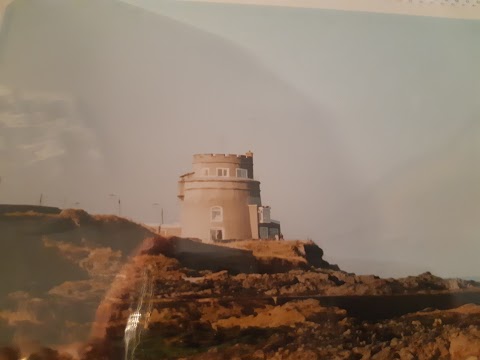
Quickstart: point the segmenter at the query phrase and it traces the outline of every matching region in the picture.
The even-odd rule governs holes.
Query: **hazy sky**
[[[44,0],[41,4],[18,0],[10,6],[0,38],[0,198],[0,202],[33,203],[43,193],[48,204],[73,206],[76,202],[92,213],[114,212],[113,192],[122,198],[123,214],[138,221],[154,222],[160,217],[152,202],[162,203],[168,221],[177,221],[176,181],[179,175],[189,170],[193,153],[209,152],[236,153],[253,150],[256,176],[262,183],[262,202],[272,206],[273,217],[281,221],[286,238],[313,238],[331,258],[392,263],[382,274],[396,274],[396,266],[407,266],[414,271],[430,270],[440,275],[479,276],[477,256],[480,251],[480,41],[479,21],[318,9],[165,1],[134,1],[140,8],[111,1],[85,2]]]

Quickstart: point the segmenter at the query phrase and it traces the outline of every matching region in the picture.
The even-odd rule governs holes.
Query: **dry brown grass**
[[[273,257],[295,261],[305,262],[303,247],[304,244],[311,244],[312,242],[296,240],[247,240],[243,241],[239,241],[221,244],[223,246],[252,251],[254,256],[258,258],[267,257]]]

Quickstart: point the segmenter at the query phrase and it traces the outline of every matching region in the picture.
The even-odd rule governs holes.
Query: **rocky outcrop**
[[[285,272],[294,269],[300,269],[307,270],[311,268],[321,268],[326,269],[339,270],[339,266],[330,264],[323,259],[323,250],[316,244],[312,241],[300,241],[288,240],[284,241],[268,240],[245,240],[241,241],[229,242],[222,243],[223,246],[251,251],[257,260],[258,268],[255,272],[264,273],[276,273]]]
[[[478,355],[480,311],[477,305],[458,307],[471,298],[480,302],[480,283],[456,279],[443,279],[428,273],[397,279],[384,279],[374,275],[362,276],[345,272],[323,260],[323,251],[311,241],[239,241],[220,245],[204,244],[194,239],[164,238],[151,233],[142,226],[114,216],[92,216],[80,210],[68,210],[58,214],[22,214],[0,215],[0,223],[14,259],[6,258],[2,261],[21,273],[21,266],[35,272],[24,276],[41,282],[39,288],[23,287],[25,280],[3,284],[0,317],[0,339],[19,342],[34,339],[45,345],[80,343],[82,360],[118,359],[124,356],[123,340],[127,319],[141,302],[142,337],[138,347],[147,358],[236,359],[461,359]],[[33,359],[69,359],[60,351],[35,349]],[[25,243],[34,253],[33,263],[26,263]],[[0,348],[0,354],[16,360],[14,350]],[[427,307],[439,309],[418,312]]]
[[[348,302],[357,302],[360,294],[372,296],[380,301],[366,308],[367,313],[374,306],[390,306],[382,302],[389,301],[409,302],[415,303],[417,296],[451,294],[451,280],[445,280],[428,273],[402,279],[382,279],[376,276],[359,276],[336,270],[312,268],[304,270],[298,268],[278,273],[236,273],[225,270],[216,272],[187,268],[176,258],[168,239],[154,238],[148,240],[138,255],[122,271],[98,309],[91,344],[83,351],[83,360],[99,358],[116,359],[122,354],[121,344],[127,319],[141,296],[139,290],[141,282],[150,281],[155,282],[151,312],[143,314],[145,320],[139,326],[146,329],[139,345],[143,352],[159,358],[220,359],[230,358],[249,359],[389,359],[393,358],[408,359],[457,358],[477,351],[463,350],[467,345],[474,349],[480,317],[480,308],[473,305],[450,311],[420,312],[398,317],[394,311],[387,317],[367,320],[368,316],[352,316]],[[476,282],[455,280],[457,291],[480,290]],[[332,294],[341,295],[340,307],[331,302]]]
[[[466,359],[470,356],[480,356],[480,306],[468,305],[451,310],[422,311],[395,318],[372,322],[349,317],[346,311],[335,307],[324,307],[316,299],[292,300],[280,305],[254,297],[235,297],[180,300],[168,299],[163,295],[157,300],[144,338],[139,346],[143,352],[159,358],[208,359],[376,359]],[[121,348],[112,347],[123,336],[124,322],[121,318],[129,313],[128,306],[120,306],[115,312],[115,321],[108,321],[103,342],[99,340],[91,344],[83,354],[83,360],[96,359],[99,353],[107,359],[115,359],[121,352]],[[210,274],[211,279],[221,282],[227,279],[227,273]]]
[[[85,340],[88,335],[95,310],[114,280],[118,275],[129,255],[133,253],[158,257],[162,255],[180,269],[184,269],[175,281],[165,282],[173,274],[171,269],[167,273],[159,272],[165,292],[187,298],[198,295],[222,296],[222,288],[215,288],[217,274],[225,274],[226,289],[231,278],[241,274],[274,273],[287,272],[292,269],[311,269],[303,254],[289,260],[290,253],[282,257],[283,248],[279,247],[273,256],[255,256],[251,249],[218,246],[201,243],[193,239],[169,238],[158,237],[143,226],[115,216],[93,216],[82,210],[67,209],[56,214],[32,212],[30,208],[28,212],[10,212],[0,215],[0,232],[3,238],[0,244],[2,273],[9,274],[0,285],[0,302],[2,309],[0,316],[0,336],[5,344],[20,338],[33,338],[43,344],[48,345]],[[206,275],[207,286],[199,279]],[[293,248],[286,241],[286,248]],[[300,242],[295,242],[297,248],[301,246]],[[48,324],[49,331],[42,330]],[[127,293],[133,289],[127,286]]]

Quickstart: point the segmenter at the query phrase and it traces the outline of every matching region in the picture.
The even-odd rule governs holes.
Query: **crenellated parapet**
[[[248,179],[253,179],[253,153],[249,152],[245,155],[229,154],[197,154],[193,156],[193,171],[195,174],[193,178],[223,176],[228,178],[241,177]],[[246,172],[242,173],[243,168]],[[226,170],[220,170],[222,169],[228,169]]]
[[[210,163],[216,163],[214,162],[223,163],[227,162],[236,163],[251,162],[253,165],[253,154],[249,155],[231,154],[195,154],[193,157],[193,163],[203,163],[201,162]]]

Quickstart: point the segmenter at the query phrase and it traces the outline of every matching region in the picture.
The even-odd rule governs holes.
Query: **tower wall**
[[[201,155],[194,155],[193,166],[193,174],[181,179],[183,196],[182,207],[182,236],[199,238],[205,241],[211,241],[211,229],[222,230],[222,239],[248,239],[253,237],[249,205],[261,206],[260,187],[260,182],[253,180],[253,160],[251,156],[240,155],[205,154]],[[222,218],[217,222],[218,218],[212,219],[212,207],[222,207]],[[248,173],[248,178],[236,177],[236,168],[246,169]],[[229,176],[217,176],[216,168],[229,169]],[[207,176],[204,171],[206,168],[210,169]]]

